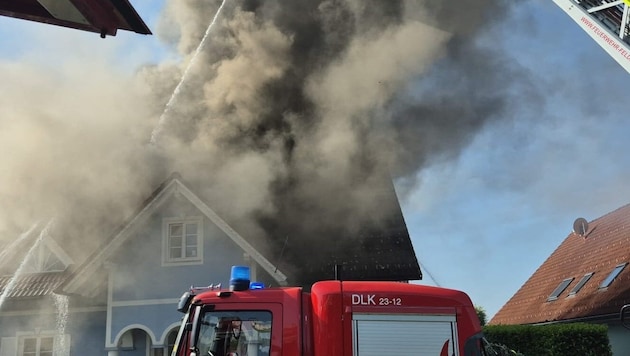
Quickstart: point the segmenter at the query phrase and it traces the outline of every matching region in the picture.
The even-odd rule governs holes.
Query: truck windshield
[[[268,311],[207,311],[202,313],[199,324],[199,336],[196,343],[200,355],[225,356],[269,356],[271,336],[272,314]]]

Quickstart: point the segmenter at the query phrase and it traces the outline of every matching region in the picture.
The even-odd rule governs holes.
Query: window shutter
[[[55,351],[54,356],[69,356],[70,354],[71,339],[69,334],[65,334],[63,335],[56,335],[55,338]],[[0,355],[0,356],[4,356],[5,355]]]
[[[0,341],[0,356],[17,356],[17,338],[15,337],[3,337]]]

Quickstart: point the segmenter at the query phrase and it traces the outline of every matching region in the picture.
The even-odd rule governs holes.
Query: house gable
[[[48,233],[52,221],[39,232],[39,224],[35,224],[12,243],[2,252],[0,263],[0,270],[14,264],[18,269],[11,269],[9,274],[5,276],[0,276],[0,306],[6,298],[31,297],[40,297],[52,294],[68,275],[67,268],[74,263],[73,259],[64,251]]]
[[[0,253],[0,271],[4,271],[11,275],[15,273],[15,265],[19,270],[19,274],[50,272],[58,272],[65,271],[69,266],[74,264],[74,261],[54,239],[49,235],[48,229],[53,222],[52,220],[49,224],[42,228],[39,224],[35,224],[28,230],[23,233],[9,244],[3,247]]]
[[[28,264],[22,272],[25,273],[60,272],[65,271],[70,265],[74,264],[73,259],[48,235],[44,235],[32,255],[29,259]]]
[[[490,324],[530,324],[565,321],[618,319],[620,308],[624,305],[630,303],[630,269],[626,266],[630,259],[630,205],[626,205],[589,223],[585,234],[571,233],[491,320]],[[569,281],[565,286],[562,281]]]
[[[174,197],[180,197],[192,204],[201,215],[217,227],[260,266],[280,285],[286,285],[286,276],[280,271],[255,249],[239,234],[233,229],[183,183],[178,175],[174,175],[157,189],[145,203],[137,214],[115,234],[108,244],[94,253],[76,272],[63,287],[63,292],[71,294],[85,294],[83,287],[89,284],[91,278],[97,273],[116,251],[128,241],[130,237],[135,235],[139,229],[147,223],[151,216]]]

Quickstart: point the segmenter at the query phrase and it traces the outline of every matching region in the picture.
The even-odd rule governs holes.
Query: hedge
[[[486,339],[491,343],[504,345],[527,356],[565,356],[569,355],[592,356],[613,356],[609,343],[606,325],[581,323],[571,323],[569,324],[554,324],[537,326],[531,325],[490,325],[483,328]]]

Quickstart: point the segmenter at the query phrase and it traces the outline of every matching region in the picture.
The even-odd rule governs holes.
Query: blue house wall
[[[172,199],[149,217],[144,224],[136,227],[133,233],[108,261],[110,278],[110,319],[107,343],[108,347],[114,347],[118,345],[126,329],[135,328],[145,330],[151,339],[151,345],[163,345],[162,336],[183,316],[175,310],[178,298],[192,286],[205,286],[220,283],[224,286],[228,286],[230,269],[232,265],[244,263],[244,251],[224,232],[186,199]],[[201,262],[171,265],[164,262],[164,219],[192,218],[201,218],[202,256]]]
[[[231,230],[206,206],[200,202],[180,185],[163,191],[147,204],[146,214],[141,212],[115,236],[103,250],[98,251],[73,274],[64,291],[71,295],[69,302],[69,314],[65,324],[65,334],[69,336],[69,353],[54,356],[147,356],[164,355],[168,342],[167,337],[176,331],[183,315],[175,310],[179,297],[192,286],[200,287],[219,284],[228,287],[231,265],[251,264],[257,272],[258,280],[267,283],[275,281],[261,266],[255,265],[255,258],[246,257],[244,247],[249,251],[258,254]],[[19,307],[4,306],[0,313],[0,356],[16,356],[19,335],[38,330],[50,333],[58,329],[58,320],[53,297],[47,294],[43,304],[50,307],[29,315],[18,311],[27,309],[28,300],[18,300]],[[165,250],[165,225],[177,219],[195,219],[199,224],[199,235],[202,241],[198,246],[198,255],[191,259],[168,259]],[[225,230],[216,225],[213,221],[219,221]],[[184,193],[178,193],[176,189],[183,189]],[[265,260],[258,255],[258,261]],[[232,238],[237,238],[239,245]],[[269,262],[264,261],[268,268]]]
[[[103,356],[107,355],[103,338],[106,330],[106,313],[105,308],[71,308],[66,316],[63,330],[60,330],[59,313],[54,307],[53,298],[44,298],[44,304],[49,304],[51,308],[37,308],[29,312],[25,311],[19,312],[14,311],[6,312],[0,311],[0,342],[14,345],[0,345],[5,354],[0,353],[1,356],[14,356],[18,352],[20,337],[27,336],[52,336],[56,338],[55,343],[61,342],[60,335],[65,335],[63,342],[68,342],[65,348],[68,356],[81,356],[86,355]]]
[[[145,331],[151,338],[151,345],[164,345],[164,338],[168,332],[176,328],[181,320],[182,314],[177,311],[174,303],[169,304],[142,305],[138,306],[121,306],[112,308],[112,325],[111,327],[112,331],[110,343],[113,344],[115,340],[120,340],[120,338],[125,331],[135,329],[140,329]]]
[[[96,356],[108,354],[105,350],[104,336],[106,332],[106,309],[101,311],[87,312],[79,312],[71,313],[68,321],[66,325],[66,331],[70,336],[71,345],[70,346],[70,356],[94,355]]]

